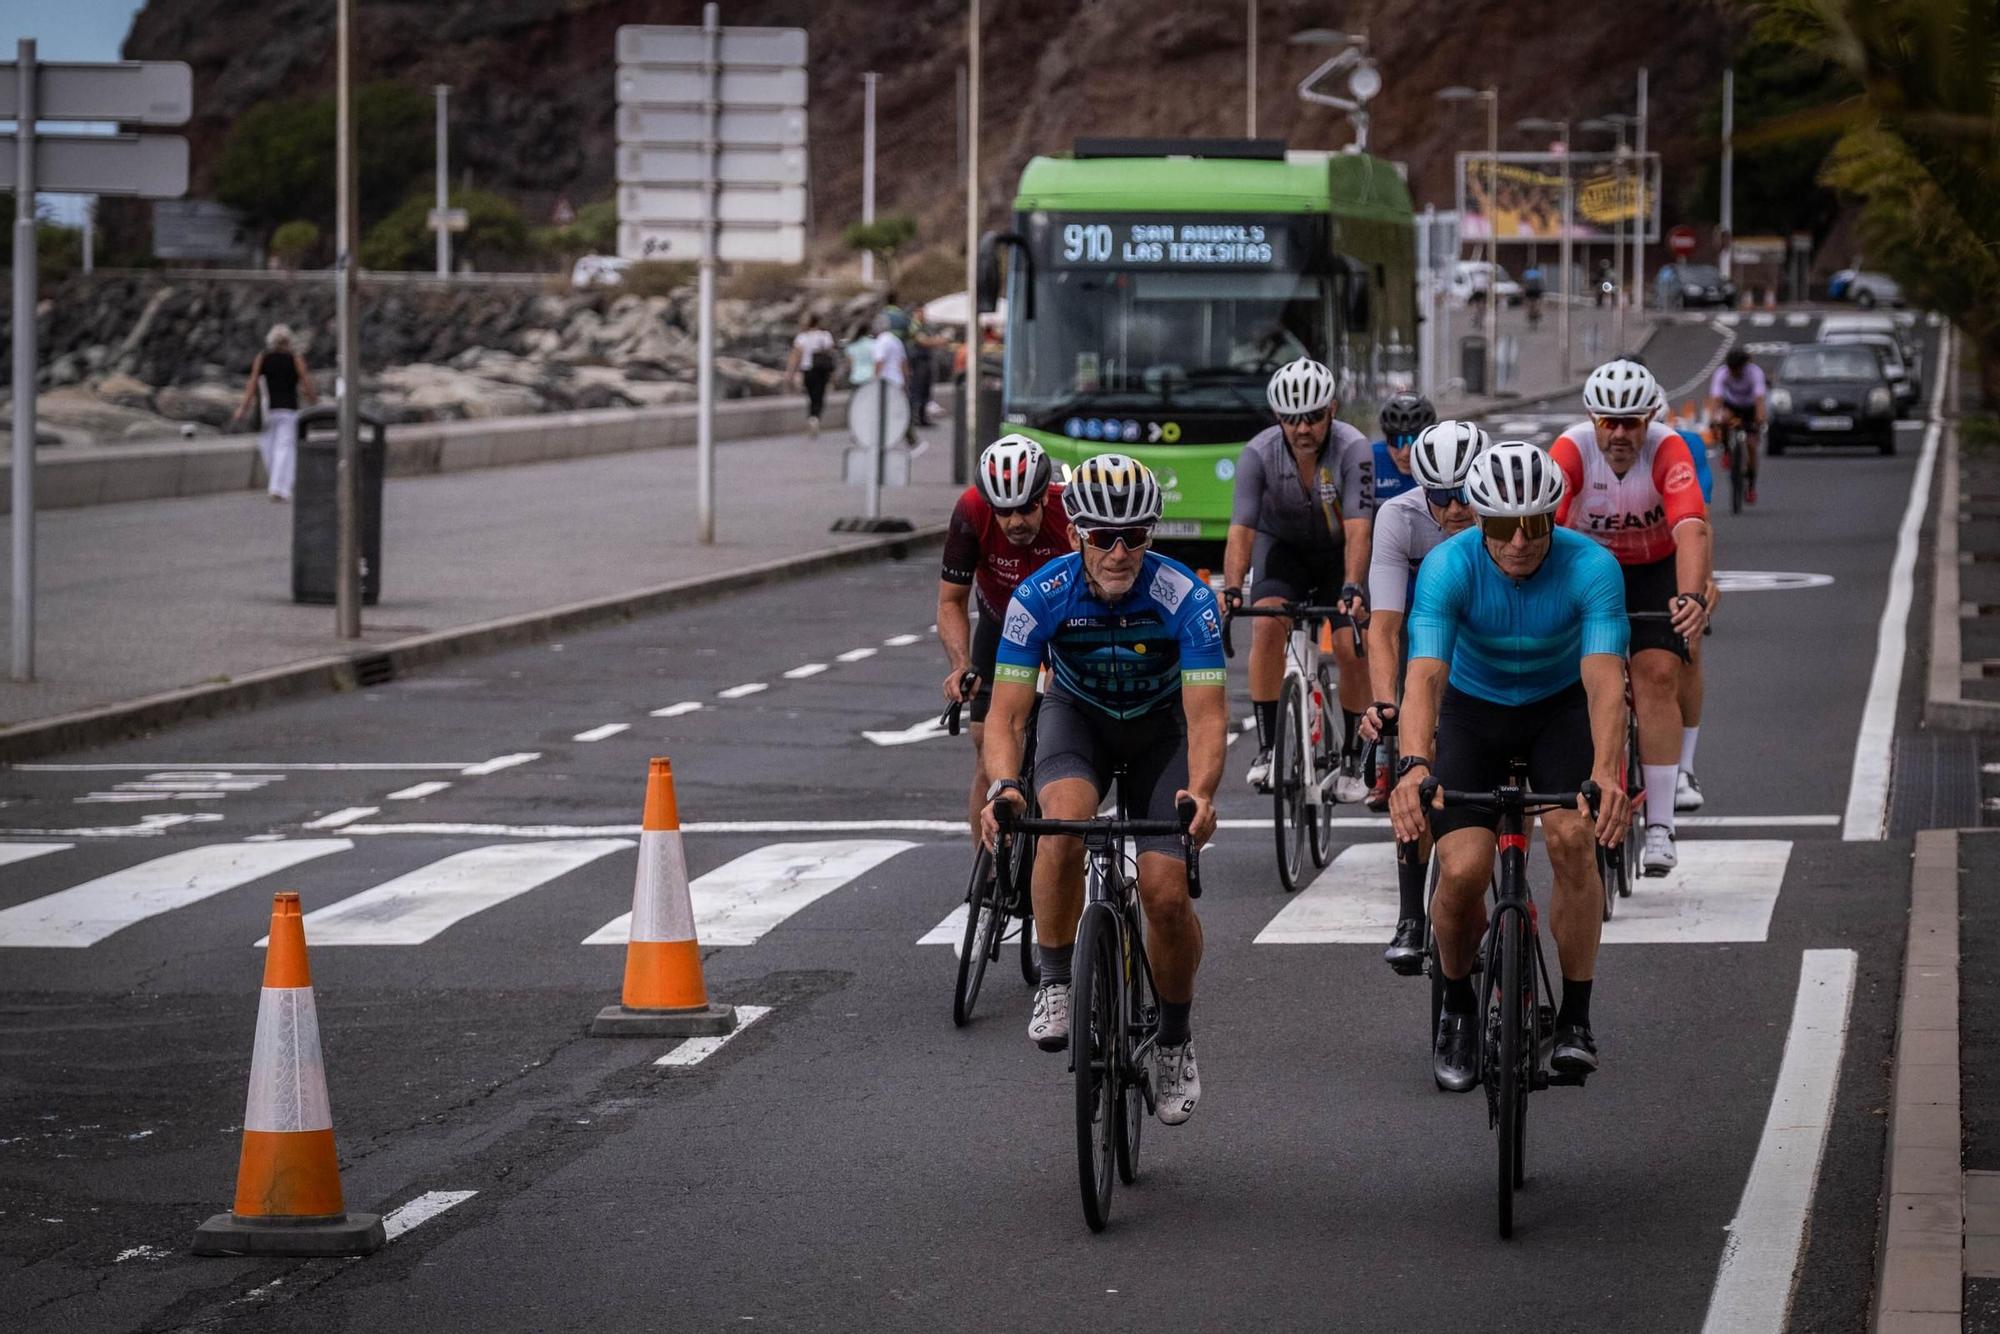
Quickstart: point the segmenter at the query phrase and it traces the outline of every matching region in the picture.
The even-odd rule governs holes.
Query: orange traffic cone
[[[196,1255],[336,1256],[369,1254],[385,1245],[384,1227],[378,1214],[345,1212],[298,893],[276,893],[258,1015],[233,1212],[211,1216],[197,1231],[193,1248]]]
[[[655,758],[650,762],[621,1004],[603,1008],[590,1027],[591,1036],[695,1036],[727,1034],[737,1026],[734,1007],[710,1005],[706,995],[669,759]]]
[[[1320,624],[1318,640],[1318,648],[1321,653],[1331,655],[1334,651],[1334,642],[1331,622],[1323,620]]]

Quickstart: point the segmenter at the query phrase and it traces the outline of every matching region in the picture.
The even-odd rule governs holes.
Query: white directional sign
[[[806,197],[804,187],[734,186],[718,190],[715,201],[716,218],[727,227],[739,223],[803,224],[806,219]],[[700,223],[707,205],[704,187],[689,185],[627,186],[620,188],[619,217],[628,223]]]
[[[618,29],[617,61],[627,65],[701,65],[706,59],[706,38],[698,26],[627,25]],[[805,29],[730,26],[721,29],[718,58],[723,65],[804,66],[807,56],[807,37]]]
[[[732,146],[717,153],[715,179],[724,184],[762,184],[804,186],[807,181],[807,159],[804,147],[748,147]],[[621,184],[648,184],[666,182],[700,182],[703,178],[703,152],[698,146],[624,145],[617,152],[618,178]]]
[[[719,227],[716,258],[726,262],[799,263],[804,251],[804,227],[796,225],[741,223]],[[683,261],[699,259],[701,251],[701,229],[699,223],[679,224],[621,222],[619,252],[622,258],[650,261]]]
[[[719,103],[724,106],[802,107],[806,104],[807,84],[805,68],[736,68],[725,65],[721,74]],[[663,105],[696,104],[706,99],[707,79],[699,66],[644,66],[620,66],[617,98],[621,105],[648,104]]]
[[[803,108],[724,108],[717,118],[717,139],[733,150],[752,146],[801,147],[806,143],[806,114]],[[706,117],[700,109],[664,108],[626,105],[621,107],[617,118],[617,136],[620,144],[699,145],[705,137]]]
[[[445,226],[452,232],[466,232],[469,228],[469,212],[463,208],[450,208],[443,211],[442,216]],[[440,221],[440,211],[434,208],[426,212],[426,230],[437,231]]]
[[[42,192],[175,198],[186,193],[189,176],[188,142],[178,135],[61,135],[38,133],[35,137],[35,189]],[[0,189],[15,189],[17,158],[14,134],[0,135]]]
[[[165,126],[186,124],[192,113],[192,82],[190,65],[182,62],[117,62],[82,64],[58,62],[37,62],[36,100],[39,119],[57,121],[102,120]],[[0,108],[10,113],[18,101],[18,68],[14,62],[0,63]]]

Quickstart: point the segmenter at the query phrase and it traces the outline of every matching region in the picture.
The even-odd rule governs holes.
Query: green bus
[[[1341,414],[1372,434],[1378,401],[1414,381],[1416,330],[1414,220],[1406,185],[1394,164],[1361,154],[1288,151],[1280,140],[1079,140],[1069,157],[1037,156],[1025,168],[1014,204],[1015,230],[984,238],[980,283],[982,308],[991,309],[1001,289],[1000,255],[1006,252],[1008,309],[998,428],[1035,437],[1061,466],[1112,448],[1131,454],[1157,471],[1166,499],[1161,537],[1209,540],[1226,536],[1237,456],[1247,439],[1271,423],[1264,387],[1275,368],[1302,355],[1328,363],[1341,385]]]

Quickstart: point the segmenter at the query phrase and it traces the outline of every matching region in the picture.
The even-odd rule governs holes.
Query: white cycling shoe
[[[1335,778],[1333,786],[1333,794],[1335,802],[1345,804],[1358,803],[1366,800],[1369,795],[1368,788],[1361,775],[1341,769]]]
[[[1261,793],[1269,793],[1272,764],[1272,752],[1268,747],[1258,751],[1250,766],[1245,779],[1253,789]]]
[[[1699,810],[1704,803],[1705,798],[1692,774],[1685,770],[1679,770],[1676,778],[1675,812],[1684,813]]]
[[[1160,1046],[1156,1050],[1155,1075],[1155,1100],[1159,1120],[1166,1125],[1180,1125],[1190,1118],[1200,1098],[1201,1088],[1191,1039],[1175,1047]]]
[[[1070,1032],[1070,986],[1066,984],[1051,984],[1040,987],[1035,994],[1028,1034],[1031,1040],[1043,1051],[1058,1052],[1067,1048]]]
[[[1641,866],[1647,876],[1663,876],[1677,867],[1677,851],[1674,832],[1663,825],[1647,825]]]

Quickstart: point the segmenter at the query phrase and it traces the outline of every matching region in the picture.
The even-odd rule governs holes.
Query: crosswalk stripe
[[[186,906],[319,857],[353,847],[345,838],[264,843],[227,843],[182,850],[86,882],[0,912],[0,947],[87,947],[147,918]]]
[[[74,844],[65,843],[30,843],[0,844],[0,867],[36,857],[70,848]]]
[[[812,903],[915,844],[906,841],[882,839],[769,844],[696,878],[689,886],[698,939],[703,946],[748,946]],[[610,921],[584,940],[584,944],[626,944],[630,927],[630,912]]]
[[[1779,840],[1731,840],[1680,843],[1678,868],[1663,878],[1638,880],[1631,897],[1619,901],[1615,918],[1603,928],[1604,944],[1718,943],[1761,942],[1767,938],[1771,915],[1787,870],[1792,843]],[[1255,944],[1385,943],[1396,922],[1397,898],[1393,843],[1351,845],[1311,884],[1297,894],[1255,937]],[[1546,905],[1548,889],[1545,870],[1537,878],[1536,895]]]
[[[610,854],[635,845],[624,838],[492,845],[456,853],[308,914],[304,922],[309,945],[412,945],[428,941],[454,924]]]
[[[955,958],[962,952],[968,905],[960,903],[940,923],[916,941],[918,945],[947,945],[951,947]],[[1023,923],[1018,919],[1010,918],[1002,932],[1003,942],[1017,942]]]

